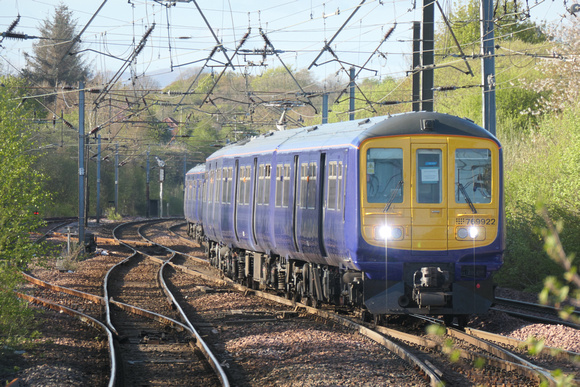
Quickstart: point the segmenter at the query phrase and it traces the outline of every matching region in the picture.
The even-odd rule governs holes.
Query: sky
[[[20,14],[20,20],[13,32],[39,36],[38,27],[45,19],[53,17],[55,6],[61,3],[67,5],[77,22],[78,31],[87,28],[81,37],[84,58],[91,66],[94,73],[103,72],[114,73],[120,70],[148,30],[153,27],[145,46],[120,80],[129,80],[130,73],[155,77],[163,85],[179,76],[192,75],[199,66],[206,64],[218,74],[228,61],[240,72],[247,72],[258,75],[268,68],[284,65],[296,70],[311,68],[319,80],[340,74],[353,65],[362,67],[359,77],[383,78],[404,76],[410,68],[411,54],[412,22],[422,20],[422,3],[411,0],[253,0],[177,1],[167,8],[168,1],[156,0],[0,0],[0,31],[5,31]],[[18,40],[5,38],[0,44],[0,68],[14,73],[25,66],[24,52],[32,54],[32,45],[37,39]],[[538,22],[559,23],[567,12],[563,0],[528,1],[532,19]],[[260,55],[253,55],[249,52],[234,54],[236,47],[248,32],[248,37],[241,50],[263,49],[267,40],[278,53],[268,55],[264,63]],[[327,50],[323,50],[325,41],[332,41],[330,46],[339,61]],[[443,0],[440,4],[446,12],[451,6],[452,0]],[[220,42],[227,51],[217,51],[210,57],[212,50]],[[394,29],[386,41],[382,42],[390,29]],[[436,8],[437,21],[442,21]]]

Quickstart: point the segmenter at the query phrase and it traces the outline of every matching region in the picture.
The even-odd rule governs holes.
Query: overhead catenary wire
[[[308,18],[304,18],[296,17],[296,15],[302,15],[298,9],[295,13],[288,13],[287,16],[281,16],[277,21],[275,28],[271,28],[267,30],[269,35],[274,32],[283,31],[289,31],[295,26],[303,25],[311,20],[316,20],[320,21],[323,16],[316,15],[316,17],[312,18],[309,13]],[[237,42],[236,40],[231,38],[231,36],[235,36],[236,28],[235,30],[234,26],[232,21],[232,28],[227,30],[222,27],[218,34],[213,34],[214,40],[214,48],[216,43],[218,39],[221,44],[219,50],[223,50],[226,52],[231,49],[227,48]],[[361,24],[359,20],[357,20],[356,24],[360,34],[356,35],[358,42],[362,42],[368,45],[360,48],[359,53],[367,52],[372,53],[372,49],[368,50],[367,48],[369,43],[373,39],[361,39],[362,34],[369,32],[360,29]],[[177,40],[177,46],[172,46],[171,49],[175,51],[176,56],[170,55],[170,59],[177,58],[185,58],[181,56],[188,47],[180,44],[191,41],[185,38],[184,40]],[[190,30],[193,28],[191,25],[187,26],[180,26],[176,25],[172,21],[168,20],[167,23],[168,39],[170,35],[179,36],[179,30],[174,30],[174,28],[189,28]],[[287,53],[291,52],[296,55],[302,55],[316,53],[316,50],[304,50],[302,46],[299,50],[283,50]],[[459,53],[456,57],[461,61],[465,62],[466,64],[468,59],[476,59],[478,56],[470,56]],[[373,3],[372,1],[368,1],[365,3],[364,1],[355,6],[358,8],[354,8],[348,11],[342,10],[343,15],[347,12],[352,11],[354,15],[354,13],[360,8],[363,3],[368,4]],[[338,50],[334,49],[334,52],[340,59],[344,53],[348,52],[345,46],[343,50],[340,46]],[[507,55],[529,55],[531,58],[534,55],[541,55],[537,53],[512,52]],[[216,67],[221,67],[223,75],[225,73],[225,69],[229,67],[227,61],[221,63],[217,63]],[[216,101],[222,97],[216,96],[211,96],[210,93],[206,93],[206,99],[211,98],[212,101]],[[212,12],[216,12],[218,10],[214,10],[209,7],[204,7],[204,13]],[[161,46],[156,44],[152,39],[151,42],[148,42],[148,46],[155,47],[157,48]],[[346,32],[352,27],[347,23],[345,23],[343,27],[343,31]],[[113,39],[108,41],[112,44],[122,44],[125,42],[121,39],[113,43]],[[272,4],[271,6],[262,10],[262,16],[268,8],[273,8],[280,4]],[[207,56],[208,48],[202,49],[204,50],[199,50],[198,53],[202,53]],[[267,102],[267,98],[265,97],[254,106],[258,106],[262,103]],[[138,16],[134,16],[132,21],[133,25],[137,25]],[[313,6],[315,11],[319,10],[321,6],[319,3]],[[325,15],[327,18],[330,17],[338,19],[340,15]],[[133,2],[132,6],[135,10],[140,4],[136,2]],[[113,93],[116,91],[111,87],[105,93]],[[191,95],[195,92],[190,93],[181,91],[182,92],[181,96],[187,95]],[[281,43],[276,43],[279,44],[283,47],[288,43],[281,40]],[[180,105],[189,107],[189,104],[185,104],[183,98]],[[287,58],[287,56],[280,50],[281,58]],[[231,10],[231,3],[230,6],[230,11],[229,9],[230,16],[236,12]],[[374,98],[370,97],[368,99],[369,102],[374,103]],[[365,65],[357,67],[359,70],[359,74],[364,66]],[[146,65],[150,64],[151,60],[146,60]],[[218,83],[214,81],[213,87],[215,88]],[[274,25],[273,24],[272,20],[269,20],[270,26]],[[175,6],[175,3],[186,3],[184,2],[173,2],[173,6]],[[434,68],[442,68],[443,66],[438,65]],[[339,42],[339,37],[337,36],[335,40],[337,42]],[[209,112],[206,114],[215,114],[215,112]],[[311,5],[309,12],[312,13],[312,7]],[[116,81],[117,83],[120,79],[120,75]],[[166,96],[173,98],[172,94]],[[225,12],[222,8],[219,12]],[[352,37],[348,38],[352,40],[356,38]],[[403,53],[397,53],[397,55],[403,55]],[[204,27],[205,32],[209,30]],[[393,53],[389,52],[389,55],[394,55]],[[155,8],[158,8],[157,4],[155,4]],[[291,19],[290,15],[295,15]],[[208,108],[212,105],[208,104],[207,106]],[[173,93],[177,95],[179,93],[175,92]],[[216,79],[220,80],[221,76]],[[292,2],[287,2],[285,3],[289,4]],[[311,44],[314,42],[309,42],[307,43]],[[156,3],[161,4],[161,1]],[[212,36],[206,35],[210,38]],[[277,42],[278,40],[271,40]],[[231,59],[233,62],[233,55]],[[128,46],[124,43],[125,47]],[[376,40],[375,42],[372,44],[376,44]],[[85,40],[85,37],[82,39]],[[169,25],[171,22],[171,26]],[[377,28],[376,26],[373,28]],[[275,37],[271,38],[275,39]],[[394,8],[394,2],[393,5]]]

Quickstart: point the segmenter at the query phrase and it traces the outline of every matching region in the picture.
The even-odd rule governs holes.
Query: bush
[[[105,217],[110,220],[114,221],[118,221],[122,219],[122,215],[121,215],[118,213],[116,211],[114,207],[110,207],[105,210]]]
[[[542,288],[544,278],[549,275],[561,278],[564,270],[554,263],[544,251],[541,231],[545,224],[535,209],[541,201],[552,219],[562,220],[564,228],[560,236],[565,250],[571,252],[580,251],[580,242],[577,237],[580,232],[580,203],[578,199],[580,187],[580,126],[577,121],[575,112],[571,110],[559,116],[550,116],[544,119],[536,130],[528,135],[516,136],[512,133],[502,140],[505,152],[505,181],[507,238],[504,265],[495,277],[499,285],[523,290],[538,291]]]

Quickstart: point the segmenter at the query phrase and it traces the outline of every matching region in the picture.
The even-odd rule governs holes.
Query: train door
[[[238,184],[239,168],[239,160],[235,160],[235,165],[232,178],[233,179],[234,189],[233,204],[234,202],[234,216],[233,223],[235,238],[239,243],[239,239],[237,223],[238,210],[239,194],[238,190],[240,189]]]
[[[413,180],[412,199],[412,251],[414,255],[421,255],[427,252],[431,255],[447,255],[448,232],[447,223],[448,216],[447,183],[447,146],[444,139],[430,139],[428,143],[422,143],[418,141],[412,141],[411,148],[411,164]]]
[[[325,186],[326,184],[326,154],[322,152],[320,159],[320,170],[318,188],[319,186],[318,199],[318,243],[320,247],[320,253],[323,257],[327,257],[327,253],[324,241],[324,223],[326,212],[325,200],[326,196]]]
[[[257,158],[254,158],[253,163],[252,185],[252,194],[251,201],[252,205],[251,212],[251,225],[252,241],[254,245],[257,245],[256,230],[256,206],[258,198],[257,192],[258,180],[258,162]]]
[[[298,223],[297,219],[298,203],[298,187],[300,167],[299,160],[299,155],[294,155],[292,183],[293,182],[292,188],[293,192],[292,201],[292,231],[295,251],[299,253],[298,231],[297,227]]]
[[[300,161],[300,171],[297,207],[296,209],[297,213],[296,219],[297,223],[296,233],[300,252],[304,253],[304,258],[310,260],[324,262],[324,258],[327,254],[324,244],[323,229],[322,223],[323,221],[324,185],[326,154],[321,154],[320,158],[308,157]]]

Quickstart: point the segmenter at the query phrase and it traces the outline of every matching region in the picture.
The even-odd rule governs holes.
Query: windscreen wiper
[[[394,190],[392,191],[388,201],[386,205],[383,210],[384,214],[385,213],[389,210],[395,199],[399,191],[403,192],[402,191],[402,188],[404,184],[404,180],[400,180],[397,184]]]
[[[458,183],[458,187],[460,191],[464,196],[466,202],[469,206],[472,211],[473,215],[474,214],[478,213],[472,201],[466,191],[464,186],[460,183]]]

